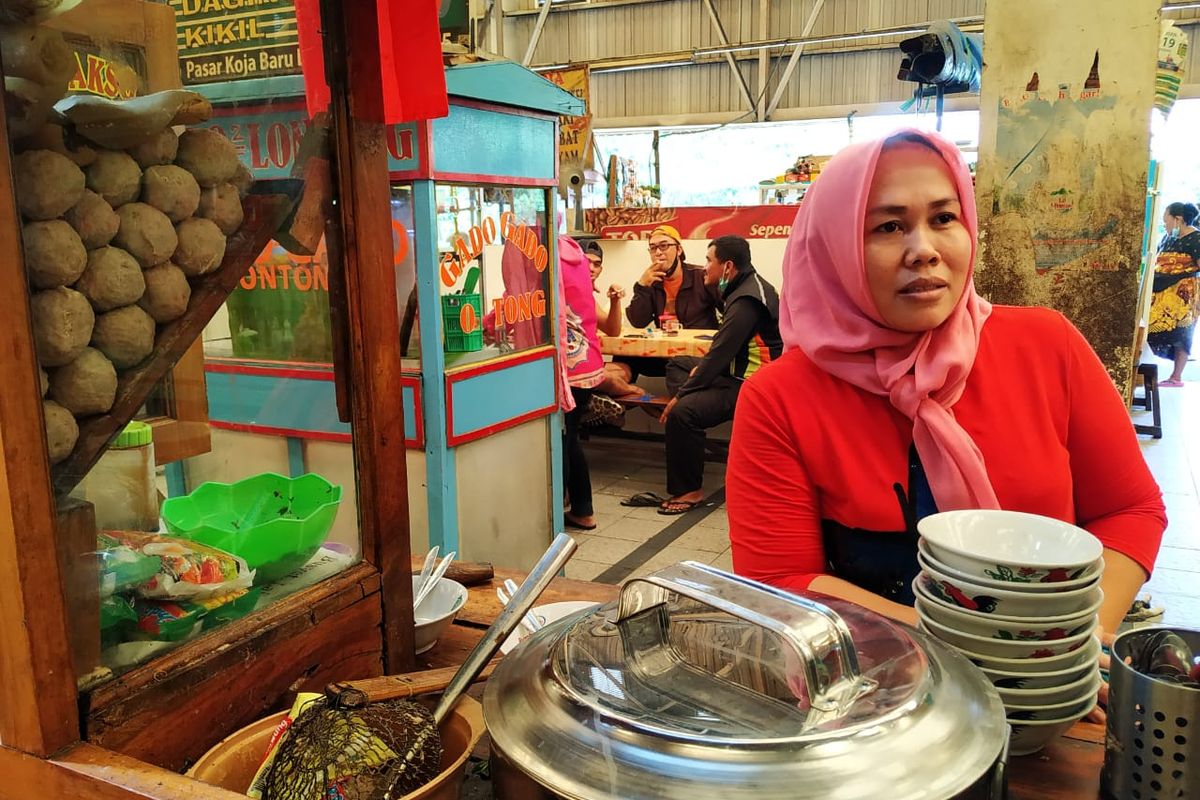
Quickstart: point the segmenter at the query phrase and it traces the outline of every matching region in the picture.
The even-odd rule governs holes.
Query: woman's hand
[[[1098,691],[1098,704],[1084,719],[1084,721],[1100,724],[1106,724],[1106,710],[1109,700],[1109,685],[1108,681],[1102,681]],[[1115,640],[1115,636],[1099,629],[1097,633],[1102,646],[1111,650],[1112,645]],[[1102,651],[1099,657],[1098,668],[1106,672],[1110,671],[1111,657],[1108,653]]]

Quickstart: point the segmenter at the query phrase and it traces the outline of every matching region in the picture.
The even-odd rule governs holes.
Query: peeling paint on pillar
[[[1084,333],[1127,398],[1131,388],[1149,148],[1149,119],[1153,98],[1158,36],[1157,0],[1135,0],[1107,6],[1104,15],[1096,14],[1092,0],[1032,0],[1023,4],[988,0],[985,16],[980,152],[977,174],[981,245],[976,281],[979,291],[994,302],[1016,305],[1043,305],[1059,309]]]

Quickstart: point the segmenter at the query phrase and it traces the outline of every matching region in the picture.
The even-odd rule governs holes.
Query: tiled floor
[[[598,527],[593,533],[573,532],[581,547],[567,567],[568,577],[617,583],[630,574],[646,572],[682,560],[695,560],[731,569],[727,516],[723,504],[724,464],[706,464],[705,487],[716,502],[683,516],[660,516],[654,508],[628,508],[619,501],[646,490],[665,496],[665,470],[662,459],[662,445],[594,437],[585,443],[591,468]],[[1184,388],[1160,388],[1165,434],[1161,441],[1142,437],[1142,450],[1163,491],[1170,520],[1156,569],[1146,589],[1167,611],[1165,621],[1200,627],[1200,364],[1191,364],[1184,377],[1190,380]],[[1160,368],[1163,377],[1170,371]]]

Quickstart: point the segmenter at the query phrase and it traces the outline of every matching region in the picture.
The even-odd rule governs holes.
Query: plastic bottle
[[[153,428],[144,422],[134,421],[128,424],[78,486],[73,495],[93,503],[97,525],[100,529],[119,530],[158,531],[159,527],[158,495],[155,477],[155,460],[153,444]]]

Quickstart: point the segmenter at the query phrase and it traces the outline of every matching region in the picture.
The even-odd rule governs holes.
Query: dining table
[[[701,329],[682,329],[674,333],[668,334],[656,329],[650,331],[626,328],[618,336],[599,335],[601,352],[607,356],[643,357],[667,359],[678,356],[702,357],[708,353],[717,330]]]
[[[1100,774],[1104,756],[1105,726],[1081,721],[1038,753],[1008,759],[1009,800],[1097,800],[1100,796]],[[454,622],[440,637],[436,645],[417,659],[423,669],[453,669],[463,662],[503,607],[495,591],[508,578],[520,583],[527,573],[517,570],[493,568],[491,579],[479,581],[468,587],[468,598]],[[582,600],[605,604],[616,599],[620,590],[617,585],[556,577],[538,599],[539,605],[557,602]],[[414,558],[414,572],[420,569],[419,559]],[[492,669],[503,655],[493,660]]]

